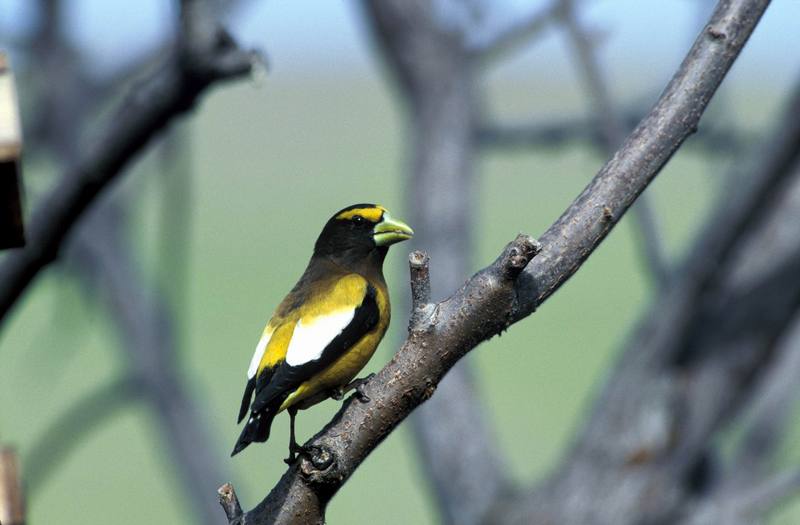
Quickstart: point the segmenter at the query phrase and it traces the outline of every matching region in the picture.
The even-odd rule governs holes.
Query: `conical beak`
[[[414,234],[413,230],[406,224],[400,220],[394,219],[390,216],[388,212],[384,212],[382,220],[374,227],[374,233],[373,237],[377,246],[388,246],[412,238]]]

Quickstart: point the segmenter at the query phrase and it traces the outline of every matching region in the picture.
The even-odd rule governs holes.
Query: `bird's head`
[[[385,256],[388,246],[412,238],[414,231],[402,221],[393,218],[386,208],[373,204],[356,204],[343,209],[336,213],[326,224],[315,245],[314,255],[329,257],[337,260],[346,259],[358,260],[366,257],[375,252]]]

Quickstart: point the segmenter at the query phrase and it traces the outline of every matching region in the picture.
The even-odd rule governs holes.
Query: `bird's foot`
[[[363,403],[367,403],[371,401],[370,397],[365,393],[364,388],[365,384],[375,376],[374,372],[370,374],[363,378],[357,379],[353,381],[348,385],[347,390],[355,389],[355,395],[357,399]]]
[[[341,401],[343,399],[346,392],[346,387],[344,388],[341,387],[339,388],[330,389],[329,396],[333,399],[337,401]]]
[[[289,448],[289,456],[283,460],[286,464],[290,466],[296,462],[298,458],[302,456],[309,457],[313,454],[313,447],[308,447],[299,445],[295,442],[291,442]]]

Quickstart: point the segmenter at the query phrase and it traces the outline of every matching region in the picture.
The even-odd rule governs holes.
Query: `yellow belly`
[[[377,299],[381,320],[375,330],[365,335],[352,347],[327,368],[309,380],[303,383],[293,392],[286,399],[279,408],[279,412],[319,394],[325,394],[334,389],[345,386],[362,370],[374,353],[383,337],[388,327],[390,316],[390,309],[387,295],[380,290],[377,295]],[[325,398],[311,400],[311,405]]]
[[[386,327],[379,327],[375,331],[366,335],[348,351],[327,368],[310,380],[303,383],[283,402],[279,410],[282,411],[289,407],[314,396],[319,393],[326,393],[334,389],[345,386],[352,380],[367,363],[374,353],[385,332]]]

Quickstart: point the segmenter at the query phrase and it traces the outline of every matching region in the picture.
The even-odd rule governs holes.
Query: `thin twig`
[[[226,483],[218,489],[219,502],[223,509],[230,524],[231,523],[236,523],[242,517],[243,512],[237,496],[233,487],[230,483]]]
[[[414,327],[420,324],[422,317],[429,308],[431,299],[430,269],[429,268],[430,260],[426,252],[418,251],[414,251],[409,256],[411,291],[411,295],[412,299],[409,326]]]

